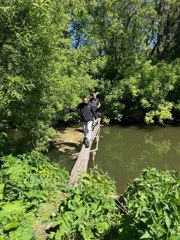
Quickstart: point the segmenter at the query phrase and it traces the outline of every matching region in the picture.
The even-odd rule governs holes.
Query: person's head
[[[91,96],[95,99],[96,99],[96,92],[92,92]]]
[[[82,99],[83,103],[87,104],[88,103],[88,99],[87,96],[83,96]]]

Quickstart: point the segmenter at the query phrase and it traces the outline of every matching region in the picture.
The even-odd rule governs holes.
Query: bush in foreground
[[[129,212],[133,221],[131,221],[131,225],[136,232],[138,237],[137,239],[155,239],[162,240],[166,239],[170,240],[176,240],[180,239],[180,173],[172,171],[162,171],[152,168],[154,169],[147,169],[143,170],[139,178],[137,178],[130,184],[128,186],[125,192],[124,196],[126,203],[126,207],[129,207]],[[122,233],[124,230],[122,228]]]
[[[27,240],[35,238],[36,225],[39,224],[39,228],[41,228],[41,222],[47,220],[55,210],[57,204],[62,197],[60,193],[64,187],[68,175],[66,171],[62,169],[56,164],[49,162],[47,158],[40,153],[35,151],[30,154],[25,154],[15,157],[11,155],[1,158],[2,164],[1,168],[0,183],[0,239],[4,240],[9,239]]]

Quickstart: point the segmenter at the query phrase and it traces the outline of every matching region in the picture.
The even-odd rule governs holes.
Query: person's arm
[[[97,100],[97,108],[100,108],[101,104],[98,98]]]
[[[95,119],[99,118],[98,117],[93,106],[91,104],[91,111]]]

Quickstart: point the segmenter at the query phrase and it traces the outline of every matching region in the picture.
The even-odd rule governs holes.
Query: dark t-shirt
[[[78,109],[80,110],[81,121],[88,122],[88,121],[92,121],[94,116],[95,119],[96,117],[97,119],[97,116],[95,112],[94,106],[90,103],[86,104],[85,103],[81,103],[78,105]]]
[[[97,110],[97,108],[100,102],[98,98],[95,98],[95,100],[92,96],[92,98],[90,98],[91,105],[92,103],[95,107],[95,110]]]

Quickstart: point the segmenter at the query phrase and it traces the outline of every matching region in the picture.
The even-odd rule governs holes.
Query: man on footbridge
[[[96,110],[93,104],[90,103],[87,96],[83,96],[82,101],[78,106],[78,108],[80,112],[81,122],[82,120],[83,125],[84,137],[84,141],[83,141],[86,147],[88,148],[90,144],[92,128],[93,120],[94,117],[96,123],[98,116],[97,118]]]

